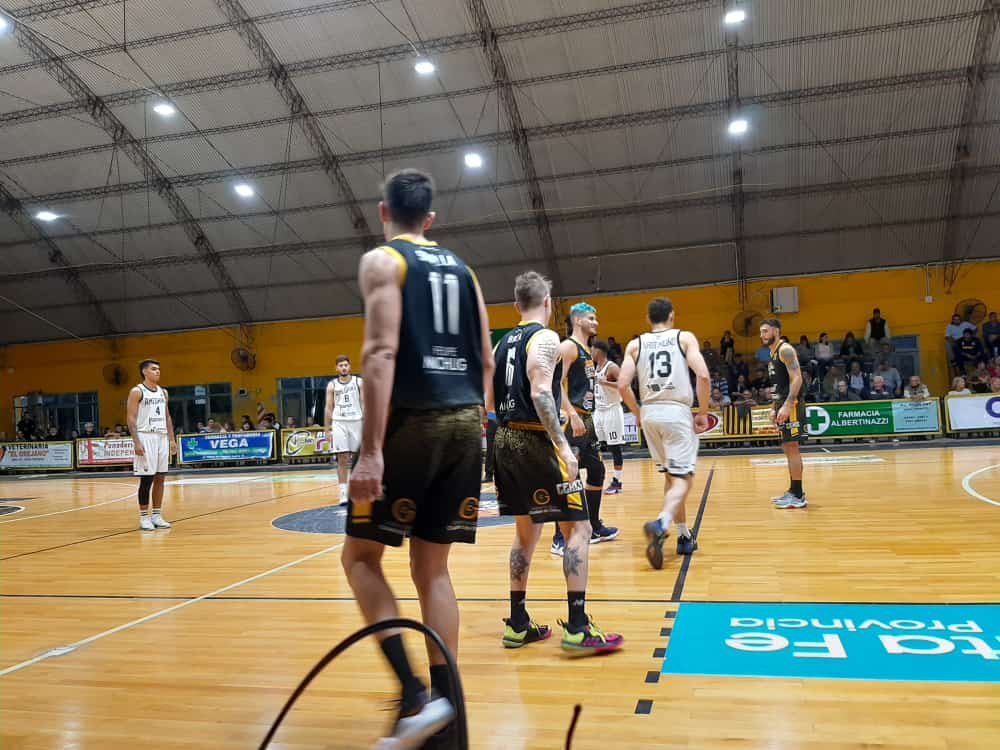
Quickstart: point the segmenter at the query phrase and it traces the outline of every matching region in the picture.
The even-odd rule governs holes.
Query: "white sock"
[[[670,526],[672,522],[671,516],[667,512],[663,512],[659,515],[659,519],[664,530],[664,532],[669,532]]]
[[[613,475],[614,479],[621,483],[623,470],[621,469],[616,469],[614,470],[613,471]]]
[[[156,517],[160,517],[161,515],[161,509],[157,509],[155,507],[152,511],[152,514],[154,518]]]
[[[149,511],[147,508],[146,510],[140,509],[140,517],[145,517],[149,516]]]
[[[340,484],[339,486],[340,498],[342,502],[348,500],[348,484]]]
[[[685,523],[677,523],[677,533],[679,537],[690,537],[691,535],[689,529]]]

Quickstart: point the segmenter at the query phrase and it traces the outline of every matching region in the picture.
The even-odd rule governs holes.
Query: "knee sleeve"
[[[141,476],[138,492],[138,499],[139,505],[144,507],[149,505],[151,488],[154,482],[155,476],[153,475],[148,475],[146,476]]]
[[[610,445],[610,451],[612,455],[613,464],[617,467],[623,465],[623,454],[621,445]]]
[[[602,486],[604,481],[606,472],[605,467],[599,456],[594,457],[587,456],[585,460],[580,465],[580,469],[586,469],[587,473],[586,480],[587,484],[593,486]]]

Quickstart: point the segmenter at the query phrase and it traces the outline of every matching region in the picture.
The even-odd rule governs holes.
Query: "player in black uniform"
[[[495,442],[495,478],[501,515],[516,516],[517,531],[510,555],[510,585],[511,611],[502,640],[504,647],[515,648],[550,637],[550,627],[534,623],[528,616],[525,603],[528,571],[544,522],[557,521],[567,540],[563,561],[569,613],[562,642],[562,649],[576,653],[595,653],[617,649],[624,643],[620,635],[603,633],[584,613],[591,527],[576,458],[559,420],[563,369],[558,335],[547,327],[551,314],[550,283],[536,272],[526,272],[515,280],[515,299],[522,321],[502,338],[494,352],[498,365],[491,387],[487,387],[486,409],[496,411],[498,426]]]
[[[400,546],[405,536],[410,535],[411,574],[419,596],[424,622],[438,632],[457,659],[459,612],[448,569],[451,542],[474,543],[477,523],[481,464],[480,406],[494,369],[486,308],[475,276],[458,256],[423,237],[436,218],[431,209],[433,185],[429,176],[410,169],[389,176],[379,208],[387,242],[362,256],[358,279],[365,301],[365,336],[363,348],[363,385],[366,410],[360,455],[350,480],[350,503],[342,563],[366,622],[372,623],[398,617],[400,611],[380,565],[385,545]],[[454,709],[444,657],[428,640],[432,695],[412,672],[399,631],[381,632],[380,645],[401,684],[400,710],[392,735],[398,748],[416,748],[453,720]]]
[[[560,355],[563,366],[563,410],[567,417],[567,433],[570,444],[577,456],[580,468],[587,471],[585,490],[592,531],[591,543],[615,540],[619,534],[618,528],[605,526],[599,517],[605,476],[605,469],[600,453],[593,417],[596,368],[587,343],[597,332],[596,308],[582,301],[570,309],[571,336],[560,343]],[[550,552],[561,556],[565,548],[565,539],[557,525]]]
[[[777,508],[802,508],[807,506],[805,493],[802,488],[803,467],[800,445],[805,443],[807,436],[804,428],[805,410],[800,367],[795,349],[781,337],[781,322],[776,319],[767,319],[760,325],[760,334],[763,344],[771,348],[771,358],[768,365],[768,371],[774,405],[773,423],[778,426],[783,450],[787,459],[790,477],[790,487],[782,496],[773,499]]]

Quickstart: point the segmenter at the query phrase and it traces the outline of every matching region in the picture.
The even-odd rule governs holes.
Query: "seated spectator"
[[[195,432],[199,433],[203,433],[207,432],[204,422],[198,420],[196,424]]]
[[[808,336],[802,335],[800,338],[799,344],[795,347],[799,362],[802,364],[808,363],[814,360],[813,352],[813,348],[809,341]]]
[[[882,360],[879,364],[876,370],[876,374],[884,378],[887,387],[893,394],[894,398],[899,398],[902,394],[902,378],[897,368],[887,360]]]
[[[766,385],[756,390],[755,395],[755,403],[759,406],[773,404],[773,400],[769,386]]]
[[[87,422],[84,424],[84,428],[80,436],[84,438],[94,438],[99,437],[99,435],[95,428],[94,422]]]
[[[888,387],[884,378],[878,374],[872,377],[872,387],[868,395],[868,399],[873,400],[891,400],[895,398],[895,394]]]
[[[821,392],[824,401],[832,401],[836,400],[837,390],[837,382],[844,376],[839,367],[832,365],[822,380],[822,385]]]
[[[127,437],[129,434],[126,426],[121,424],[116,424],[114,430],[118,437]]]
[[[976,326],[970,322],[962,320],[960,315],[954,314],[951,319],[951,323],[947,326],[945,338],[952,366],[959,370],[961,360],[958,347],[965,330],[970,330],[975,334],[976,330]]]
[[[993,358],[1000,357],[1000,323],[998,320],[997,312],[990,312],[988,321],[982,325],[982,335],[987,357]]]
[[[76,430],[72,430],[70,433],[69,439],[71,440],[75,440],[79,438],[80,437],[80,433]]]
[[[209,418],[206,426],[199,432],[206,433],[216,433],[221,431],[219,424],[213,418]]]
[[[722,393],[722,391],[717,387],[713,387],[712,389],[709,407],[715,409],[720,409],[730,405],[732,403],[730,397]]]
[[[114,429],[109,427],[110,428],[106,428],[104,435],[105,438],[114,438],[121,436],[117,433],[116,433]]]
[[[755,399],[753,391],[747,386],[736,391],[731,402],[734,406],[747,408],[755,404]]]
[[[916,375],[912,375],[907,386],[904,390],[904,397],[909,400],[920,401],[924,400],[930,397],[930,392],[926,385],[922,384],[920,377]]]
[[[734,353],[732,362],[728,365],[728,375],[731,385],[735,384],[740,376],[744,377],[747,382],[749,382],[750,376],[749,368],[747,362],[743,360],[743,355],[739,353]]]
[[[755,360],[760,364],[767,364],[771,359],[771,352],[770,347],[763,345],[755,351]]]
[[[60,430],[57,426],[50,426],[45,437],[45,441],[59,441],[63,439],[63,436]]]
[[[815,347],[814,356],[817,361],[820,365],[824,374],[834,360],[834,351],[829,339],[827,332],[822,332]]]
[[[1000,394],[1000,377],[992,377],[990,384],[990,393],[995,394]]]
[[[841,379],[837,381],[836,388],[836,393],[834,401],[848,402],[851,401],[859,401],[863,399],[860,394],[850,389],[846,380]]]
[[[26,414],[17,422],[16,427],[17,431],[23,435],[25,439],[29,440],[34,437],[36,429],[36,423],[30,415]]]
[[[717,351],[711,346],[711,342],[708,340],[702,341],[701,353],[710,371],[716,369],[720,366],[720,357]]]
[[[250,422],[246,421],[241,424],[241,426],[240,430],[243,431],[251,431],[254,429],[252,424]]]
[[[861,364],[857,361],[853,361],[846,379],[848,383],[849,389],[855,392],[863,399],[867,398],[867,379],[861,368]]]
[[[274,429],[276,421],[275,415],[266,412],[261,418],[257,428],[259,430]]]
[[[883,342],[878,345],[878,350],[873,353],[873,362],[876,367],[884,361],[890,363],[891,366],[895,366],[896,359],[890,343],[886,342]]]
[[[844,360],[845,364],[852,361],[862,361],[864,357],[864,350],[860,342],[857,341],[853,333],[849,331],[845,336],[842,342],[840,350],[840,358]]]
[[[232,426],[230,422],[227,421],[222,424],[220,431],[227,433],[233,431]]]
[[[747,377],[742,374],[736,377],[735,381],[730,388],[730,395],[735,402],[735,394],[746,391],[752,391]]]
[[[948,395],[970,395],[971,391],[966,386],[965,378],[961,376],[956,376],[952,382],[952,387]]]
[[[305,427],[308,428],[316,427],[314,418],[312,416],[308,416],[306,419],[306,423]]]
[[[711,372],[711,378],[710,385],[712,389],[719,389],[722,394],[728,398],[730,393],[730,388],[728,380],[722,377],[718,369],[713,369]]]
[[[960,368],[967,372],[981,362],[985,362],[985,351],[981,341],[974,334],[973,329],[965,328],[963,334],[957,345],[957,357]]]
[[[623,351],[621,346],[615,339],[615,337],[608,337],[608,350],[609,348],[608,357],[614,362],[620,365],[623,359]]]
[[[733,362],[735,353],[735,344],[731,331],[727,330],[724,333],[720,342],[720,356],[724,363],[730,364]]]
[[[873,308],[873,317],[867,322],[864,337],[866,345],[870,346],[873,350],[877,345],[890,342],[891,336],[888,322],[881,317],[880,308]]]
[[[759,368],[755,371],[753,379],[750,380],[750,385],[752,389],[759,390],[768,386],[769,382],[765,369]]]
[[[1000,377],[1000,356],[995,358],[988,361],[986,367],[987,371],[991,378],[996,377]]]
[[[294,417],[290,416],[286,418],[285,429],[296,429],[297,427],[296,421]]]

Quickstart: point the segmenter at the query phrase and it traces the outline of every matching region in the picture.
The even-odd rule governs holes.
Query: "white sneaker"
[[[395,724],[392,736],[380,739],[375,746],[375,750],[409,750],[422,747],[425,741],[449,724],[455,718],[455,710],[449,701],[442,697],[435,697],[425,703],[418,713],[407,716],[400,716]]]
[[[149,516],[141,516],[140,521],[140,529],[146,531],[153,531],[155,527],[152,520]]]
[[[777,509],[802,508],[807,507],[807,502],[805,492],[800,498],[789,492],[774,504]]]
[[[152,524],[155,528],[162,529],[171,528],[171,524],[164,519],[163,519],[161,515],[154,515],[152,518]]]

